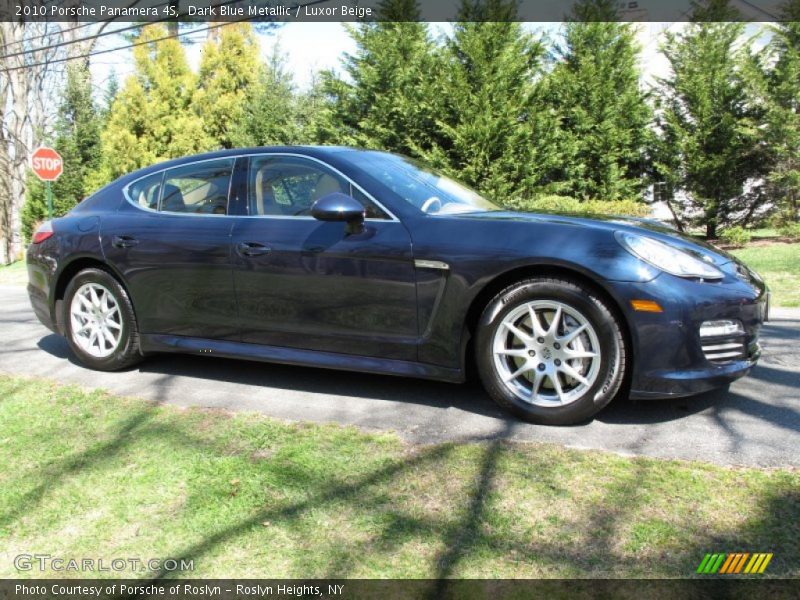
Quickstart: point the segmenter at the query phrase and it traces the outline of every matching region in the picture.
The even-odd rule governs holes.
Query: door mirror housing
[[[362,232],[366,211],[363,205],[352,197],[342,193],[336,192],[324,196],[315,201],[311,208],[311,213],[313,217],[321,221],[345,222],[347,226],[346,230],[348,234]]]

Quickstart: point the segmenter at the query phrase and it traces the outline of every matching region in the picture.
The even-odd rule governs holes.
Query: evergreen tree
[[[97,168],[100,161],[99,141],[102,121],[92,97],[92,83],[87,63],[77,61],[67,65],[66,80],[55,126],[53,145],[63,158],[63,173],[59,179],[52,183],[53,216],[62,216],[87,195],[86,177]],[[26,201],[22,213],[23,236],[29,240],[38,223],[47,218],[47,206],[44,183],[31,174],[28,184]]]
[[[285,68],[286,59],[277,43],[257,81],[250,85],[245,96],[242,109],[231,130],[231,139],[234,146],[252,146],[294,144],[301,142],[301,126],[299,120],[299,100],[296,95],[295,88],[292,76]]]
[[[196,78],[190,70],[181,44],[174,38],[156,42],[152,41],[166,35],[165,25],[153,24],[142,28],[138,41],[150,42],[133,48],[135,71],[127,80],[115,100],[106,126],[102,134],[102,164],[91,179],[91,187],[95,189],[121,175],[162,160],[191,154],[211,148],[215,144],[205,133],[203,120],[190,106],[196,86]]]
[[[583,0],[575,5],[571,19],[566,23],[563,43],[554,50],[558,62],[548,80],[548,101],[560,117],[563,134],[561,140],[562,166],[555,175],[565,193],[584,199],[595,198],[606,200],[641,197],[646,167],[645,160],[649,138],[648,127],[651,117],[646,97],[640,86],[640,75],[637,62],[639,52],[634,25],[618,22],[614,0]]]
[[[426,24],[418,22],[420,15],[416,2],[405,0],[385,0],[380,7],[381,14],[391,15],[400,21],[365,22],[348,28],[359,49],[352,55],[346,55],[344,68],[349,76],[349,82],[331,72],[323,73],[321,80],[322,92],[327,99],[326,105],[322,107],[313,126],[318,141],[324,143],[338,143],[389,150],[408,154],[418,145],[424,146],[433,121],[432,100],[430,93],[430,82],[436,77],[433,57],[433,44]]]
[[[445,68],[433,95],[435,99],[436,128],[429,149],[417,145],[416,152],[434,166],[476,188],[500,204],[514,204],[517,200],[528,197],[548,183],[549,174],[559,162],[557,152],[558,122],[542,103],[540,81],[544,64],[544,46],[513,20],[516,16],[516,2],[507,0],[465,1],[461,5],[459,19],[440,59]]]
[[[768,179],[771,194],[782,212],[782,218],[793,221],[799,219],[800,187],[800,0],[790,0],[782,9],[782,22],[773,27],[773,35],[769,49],[775,65],[768,75],[767,127],[768,145],[770,149],[771,167]]]
[[[115,72],[111,71],[104,91],[102,107],[103,114],[107,117],[110,114],[111,108],[119,92],[119,83]]]
[[[671,207],[681,221],[694,221],[705,226],[707,238],[716,237],[718,227],[744,219],[763,201],[763,197],[747,186],[764,173],[766,154],[759,125],[764,117],[756,99],[755,62],[748,44],[737,45],[745,29],[743,24],[710,20],[717,18],[730,18],[730,10],[725,2],[714,1],[696,5],[696,18],[710,19],[691,23],[683,33],[668,33],[662,48],[672,68],[672,75],[660,83],[664,107],[659,117],[661,137],[669,140],[669,147],[678,155],[668,162],[681,165],[676,175],[674,168],[669,173],[685,193],[676,196]]]
[[[336,139],[330,119],[331,113],[331,105],[325,91],[325,85],[323,81],[324,73],[312,72],[309,90],[295,95],[297,120],[299,131],[298,143],[307,144],[314,144],[322,140],[332,141]]]
[[[249,23],[237,23],[216,30],[219,34],[216,38],[208,40],[203,47],[198,83],[193,102],[193,107],[203,122],[205,132],[212,146],[230,148],[235,146],[231,129],[241,118],[252,99],[251,89],[259,81],[261,70],[258,42]]]

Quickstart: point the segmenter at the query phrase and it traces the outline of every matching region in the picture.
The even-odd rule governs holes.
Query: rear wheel
[[[546,424],[571,424],[588,419],[610,402],[619,390],[625,375],[625,343],[621,328],[610,306],[591,289],[575,281],[556,278],[533,278],[518,283],[504,290],[491,301],[483,313],[478,328],[476,344],[476,359],[482,382],[487,391],[498,404],[526,420]]]
[[[114,277],[102,269],[90,268],[79,272],[70,282],[65,292],[64,302],[66,335],[70,347],[82,363],[94,369],[109,371],[118,370],[131,366],[141,359],[136,322],[132,305],[124,289]]]

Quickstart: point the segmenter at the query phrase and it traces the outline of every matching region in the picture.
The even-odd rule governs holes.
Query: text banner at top
[[[787,8],[788,0],[730,0],[726,8],[700,11],[688,0],[617,0],[609,2],[592,2],[588,0],[521,0],[506,3],[453,0],[421,0],[415,4],[382,0],[52,0],[4,0],[0,5],[0,21],[100,22],[233,22],[237,21],[290,22],[423,21],[427,22],[478,21],[560,22],[565,20],[645,22],[716,21],[773,22],[798,19]]]

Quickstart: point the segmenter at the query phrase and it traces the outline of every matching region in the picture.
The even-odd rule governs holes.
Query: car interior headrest
[[[161,204],[161,210],[175,212],[183,212],[186,208],[182,192],[179,187],[171,184],[167,184],[164,186]]]

